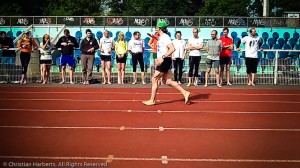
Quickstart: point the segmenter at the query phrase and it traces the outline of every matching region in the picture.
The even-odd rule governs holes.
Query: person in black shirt
[[[2,50],[2,56],[4,57],[8,57],[15,56],[15,51],[11,50],[7,50],[7,49],[12,48],[14,48],[13,41],[10,37],[7,37],[7,35],[5,31],[2,31],[0,34],[1,35],[0,42],[0,47]]]
[[[73,73],[74,69],[73,66],[75,65],[74,56],[74,48],[78,48],[80,46],[75,38],[76,37],[70,36],[70,33],[68,29],[65,29],[64,32],[64,36],[61,37],[58,41],[56,45],[56,48],[61,48],[61,52],[62,54],[60,63],[62,67],[62,82],[60,82],[60,84],[64,84],[66,82],[65,77],[66,79],[66,65],[68,64],[70,68],[70,84],[74,84],[73,79]]]
[[[92,78],[92,74],[94,61],[95,57],[95,49],[96,51],[99,47],[99,45],[96,39],[92,37],[92,31],[89,29],[87,29],[86,32],[86,37],[81,43],[80,49],[82,52],[81,60],[82,62],[82,70],[83,84],[90,84],[90,82],[89,82]]]

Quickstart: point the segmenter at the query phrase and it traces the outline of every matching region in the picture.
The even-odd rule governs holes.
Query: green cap
[[[167,27],[167,25],[166,21],[163,20],[159,20],[157,23],[156,27],[163,28]]]

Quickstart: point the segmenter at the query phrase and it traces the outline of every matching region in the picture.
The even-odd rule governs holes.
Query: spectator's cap
[[[30,32],[28,31],[23,31],[23,34],[30,34]]]
[[[163,20],[159,20],[157,23],[156,27],[161,28],[166,28],[167,26],[167,25],[166,21]]]

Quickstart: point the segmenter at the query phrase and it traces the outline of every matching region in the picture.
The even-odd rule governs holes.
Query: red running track
[[[26,167],[25,163],[31,164],[32,167],[45,167],[37,164],[43,162],[49,167],[101,167],[100,163],[107,163],[107,167],[126,168],[147,168],[170,167],[191,168],[195,167],[216,168],[239,168],[243,167],[268,168],[285,168],[300,167],[300,90],[263,90],[255,89],[251,90],[237,89],[191,89],[191,101],[189,105],[184,104],[182,96],[172,89],[160,89],[157,97],[158,103],[154,106],[145,106],[140,102],[148,98],[150,89],[122,88],[32,88],[28,87],[12,88],[0,88],[0,134],[1,138],[0,149],[1,167],[6,163],[12,166]]]

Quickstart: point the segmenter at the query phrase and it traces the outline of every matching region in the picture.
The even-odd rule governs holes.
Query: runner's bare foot
[[[145,105],[149,105],[148,106],[156,104],[155,103],[155,102],[151,100],[147,100],[149,101],[145,101],[141,102]]]
[[[185,101],[185,103],[186,105],[189,100],[189,98],[190,92],[186,92],[184,95]]]

